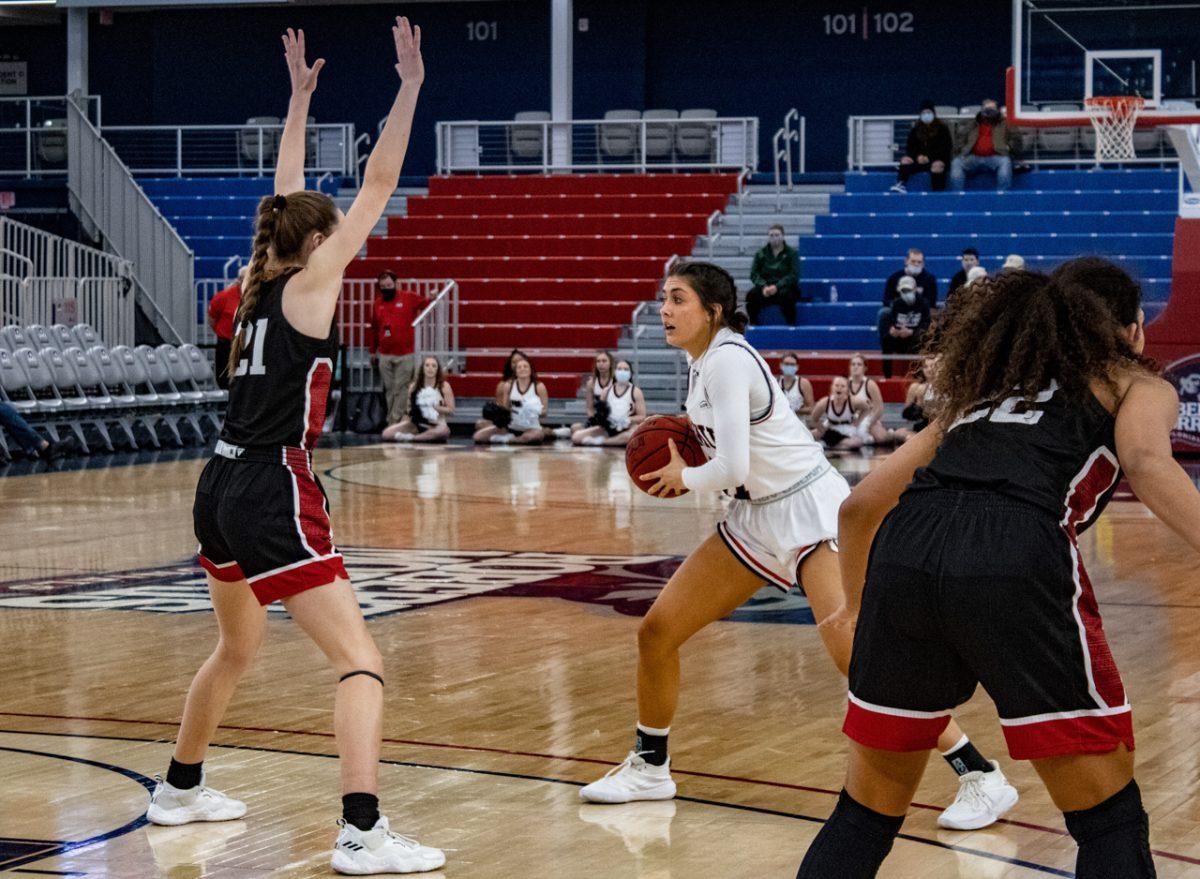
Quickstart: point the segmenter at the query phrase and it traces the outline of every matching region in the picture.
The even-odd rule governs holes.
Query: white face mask
[[[794,364],[783,364],[781,367],[781,371],[784,376],[792,377],[796,375],[798,371],[798,366]]]
[[[934,118],[933,112],[929,111],[922,111],[919,117],[921,122],[927,124],[931,123]]]
[[[911,305],[915,303],[916,297],[916,291],[906,290],[900,293],[902,299],[906,304]]]
[[[905,269],[906,274],[910,276],[918,276],[922,272],[923,266],[921,265],[906,264]]]
[[[616,369],[614,373],[616,381],[623,383],[629,382],[631,378],[631,371],[627,369]]]

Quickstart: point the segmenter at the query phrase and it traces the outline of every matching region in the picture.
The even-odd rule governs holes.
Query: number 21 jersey
[[[230,385],[229,404],[220,439],[234,445],[247,447],[288,446],[312,450],[321,433],[325,417],[326,404],[338,348],[336,319],[332,323],[329,335],[323,340],[300,333],[287,320],[283,312],[283,289],[296,270],[291,270],[263,284],[255,313],[247,318],[238,329],[243,339],[242,355]]]

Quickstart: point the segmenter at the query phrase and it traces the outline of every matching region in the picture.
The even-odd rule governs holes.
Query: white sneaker
[[[445,865],[445,854],[441,850],[421,845],[414,840],[389,831],[388,818],[381,816],[371,831],[363,831],[339,819],[341,827],[331,860],[332,867],[336,872],[349,875],[369,875],[385,873],[415,873],[435,870]]]
[[[605,443],[605,438],[600,436],[592,436],[590,437],[586,437],[582,439],[582,443],[591,446],[601,446]]]
[[[940,814],[936,821],[939,827],[954,830],[974,830],[986,827],[994,823],[1017,804],[1019,797],[1017,790],[1008,782],[997,761],[992,760],[993,771],[988,772],[974,771],[961,776],[959,792],[954,803]]]
[[[901,182],[897,182],[890,187],[890,191],[895,193],[904,194],[908,191],[907,190],[905,184]]]
[[[408,442],[413,440],[416,435],[411,433],[399,432],[392,436],[392,441],[399,442]]]
[[[553,437],[560,439],[570,439],[572,432],[570,427],[564,426],[553,429]]]
[[[512,434],[504,433],[502,434],[494,434],[489,437],[489,442],[493,444],[509,444],[513,438]]]
[[[246,804],[204,785],[205,777],[202,772],[200,784],[194,788],[183,790],[173,787],[161,777],[156,777],[156,784],[146,816],[150,822],[157,825],[174,826],[197,822],[227,821],[242,818],[247,812]]]
[[[676,793],[676,786],[669,773],[670,758],[661,767],[647,763],[639,753],[631,751],[622,763],[615,767],[599,780],[580,789],[580,797],[588,802],[613,804],[640,801],[673,799]]]

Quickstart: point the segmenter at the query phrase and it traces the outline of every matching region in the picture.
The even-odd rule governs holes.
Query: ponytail
[[[276,206],[281,199],[286,207],[286,196],[266,196],[261,199],[257,211],[251,258],[242,288],[240,302],[234,318],[234,334],[227,369],[230,382],[234,378],[244,347],[243,325],[254,314],[265,278],[271,245],[275,236],[276,222],[280,212]]]

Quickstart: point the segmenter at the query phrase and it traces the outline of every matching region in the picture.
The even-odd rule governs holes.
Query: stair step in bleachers
[[[1014,175],[1012,191],[1033,190],[1047,191],[1086,190],[1110,192],[1116,189],[1139,189],[1170,188],[1176,185],[1176,174],[1174,170],[1133,168],[1129,169],[1079,170],[1040,170]],[[845,192],[850,193],[884,193],[896,180],[895,172],[887,171],[849,172],[845,174]],[[985,173],[967,177],[967,191],[995,191],[995,178]],[[929,175],[916,175],[908,186],[909,195],[921,192],[929,192]]]
[[[911,193],[904,195],[886,192],[869,192],[849,193],[830,196],[830,212],[866,212],[885,213],[962,211],[974,214],[988,210],[1038,213],[1044,210],[1057,211],[1085,211],[1103,209],[1102,204],[1129,211],[1153,211],[1174,210],[1177,200],[1177,187],[1173,185],[1169,188],[1124,190],[1107,192],[1075,190],[1044,191],[1015,189],[1002,194],[991,190],[956,193]],[[1119,195],[1119,201],[1114,202],[1113,195]]]
[[[706,229],[706,216],[687,213],[601,213],[557,214],[483,214],[469,217],[457,216],[393,216],[388,219],[388,236],[487,235],[558,235],[567,232],[573,235],[666,235],[670,234],[701,235]]]
[[[1026,246],[1014,245],[1006,251],[991,253],[981,253],[981,263],[992,272],[999,268],[1007,252],[1019,253],[1025,258],[1027,268],[1040,271],[1049,271],[1063,262],[1083,253],[1099,253],[1114,261],[1136,277],[1169,277],[1171,273],[1171,253],[1130,255],[1113,252],[1098,244],[1094,247],[1073,251],[1055,248],[1053,240],[1047,239],[1045,246],[1050,250],[1041,254],[1031,252]],[[832,278],[836,277],[877,278],[880,292],[887,276],[903,266],[904,249],[875,256],[803,256],[801,262],[801,284],[808,278]],[[946,256],[926,259],[926,265],[939,280],[939,290],[960,267],[956,259]],[[924,242],[918,238],[910,244],[918,247]]]
[[[657,279],[649,282],[644,278],[575,278],[568,281],[552,277],[506,278],[462,276],[458,278],[460,298],[467,301],[490,300],[506,300],[619,301],[627,304],[630,312],[639,301],[651,298],[657,293]]]
[[[756,348],[767,349],[800,350],[860,349],[879,351],[879,340],[877,328],[873,320],[869,325],[842,325],[768,326],[751,327],[746,334],[747,341]]]
[[[1067,234],[1037,232],[1037,242],[1042,249],[1058,253],[1104,253],[1114,255],[1160,256],[1171,251],[1174,233],[1143,233],[1131,234],[1113,233]],[[873,258],[880,254],[904,253],[912,240],[912,235],[888,234],[818,234],[804,238],[805,261],[818,257],[850,258],[855,257]],[[956,259],[964,247],[973,246],[983,255],[1018,251],[1034,244],[1029,233],[1023,230],[1004,234],[980,234],[972,232],[946,235],[922,234],[920,245],[927,259],[941,256]]]
[[[895,235],[906,238],[914,234],[966,238],[970,235],[1007,235],[1017,226],[1025,233],[1091,234],[1096,233],[1149,234],[1169,234],[1173,232],[1176,210],[1155,211],[1062,211],[1039,213],[1011,211],[989,211],[978,213],[962,211],[939,211],[896,213],[871,213],[851,212],[833,213],[816,218],[816,233],[823,234]]]
[[[570,324],[589,323],[606,324],[619,326],[629,320],[633,308],[627,303],[598,300],[574,301],[538,300],[465,300],[460,302],[460,320],[465,323],[557,323]]]
[[[889,272],[868,277],[856,276],[815,277],[802,272],[801,282],[805,293],[820,301],[828,301],[833,287],[837,286],[839,302],[870,302],[877,306],[881,304],[885,280]],[[1170,264],[1162,269],[1168,272],[1167,276],[1139,277],[1145,300],[1150,301],[1165,301],[1169,293],[1171,279],[1169,275]],[[939,282],[939,301],[944,300],[947,286],[958,266],[956,262],[943,264],[936,262],[931,266]],[[985,261],[987,269],[994,270],[1000,266],[1002,257],[992,256]],[[894,271],[902,266],[901,258],[893,258],[893,263],[887,267]],[[1037,268],[1037,260],[1026,259]]]
[[[513,257],[525,255],[610,258],[617,257],[649,256],[663,261],[672,255],[690,250],[693,236],[685,235],[616,236],[610,235],[476,235],[468,228],[458,235],[438,236],[411,236],[379,238],[368,242],[367,256],[400,259],[426,256],[443,258],[469,254],[476,257]]]
[[[661,276],[665,260],[657,257],[499,257],[462,255],[451,257],[407,257],[401,262],[391,257],[376,257],[368,255],[352,263],[347,270],[346,277],[375,277],[379,272],[390,269],[412,278],[442,278],[481,277],[499,279],[541,278],[578,279],[624,279],[642,277],[652,282]],[[651,288],[646,299],[654,294]]]
[[[429,192],[431,196],[450,196],[511,195],[520,196],[548,194],[611,195],[637,195],[658,194],[672,196],[688,194],[729,193],[736,184],[735,177],[727,174],[688,174],[660,175],[648,174],[644,175],[504,175],[435,177],[430,179]]]
[[[535,323],[524,324],[506,323],[464,323],[459,324],[459,337],[461,345],[468,349],[468,357],[470,348],[494,348],[498,345],[509,345],[522,348],[609,349],[614,347],[620,333],[620,325],[602,325],[595,323],[561,324]]]
[[[410,200],[408,208],[409,215],[417,217],[438,216],[462,216],[508,214],[562,214],[608,212],[652,214],[688,213],[706,215],[725,206],[727,195],[723,193],[674,195],[654,193],[648,194],[577,195],[573,194],[488,195],[429,196]]]

